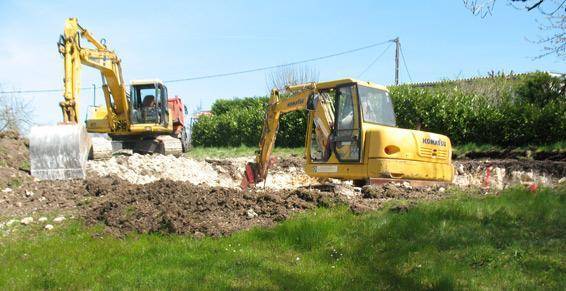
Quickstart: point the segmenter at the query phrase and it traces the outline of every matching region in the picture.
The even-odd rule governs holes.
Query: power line
[[[39,90],[22,90],[4,91],[0,91],[0,94],[16,94],[35,93],[48,93],[61,92],[64,90],[62,89],[41,89]],[[80,90],[93,90],[93,87],[83,87],[85,88],[80,88]]]
[[[348,54],[382,45],[390,41],[384,41],[382,42],[376,43],[361,47],[349,50],[339,52],[323,56],[307,59],[302,60],[278,65],[268,66],[245,70],[226,73],[222,73],[191,77],[171,80],[163,81],[168,83],[197,80],[215,78],[236,75],[254,72],[268,70],[300,64],[321,60]]]
[[[400,46],[400,50],[404,66],[409,78],[410,82],[412,83],[413,81],[410,73],[407,66],[403,52],[402,46],[401,48]]]
[[[255,68],[231,72],[205,75],[183,78],[168,80],[163,81],[166,83],[171,83],[216,78],[237,75],[249,73],[274,69],[322,60],[352,53],[372,48],[388,43],[390,41],[384,41],[382,42],[374,43],[369,45],[335,53],[318,57],[311,58],[293,62],[282,64]],[[0,94],[13,94],[36,93],[45,93],[60,92],[64,90],[60,89],[42,89],[40,90],[22,90],[4,91],[0,91]],[[92,87],[85,87],[80,90],[92,90]]]
[[[358,78],[362,77],[362,75],[368,71],[379,59],[386,53],[393,44],[392,42],[391,44],[384,49],[368,66],[357,76]]]

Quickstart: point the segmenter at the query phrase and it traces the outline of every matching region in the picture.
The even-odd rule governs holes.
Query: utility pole
[[[92,87],[93,85],[93,105],[96,106],[96,86],[93,82]]]
[[[395,85],[399,85],[399,63],[400,45],[400,41],[399,37],[396,38],[391,41],[395,42],[396,46],[395,61]]]

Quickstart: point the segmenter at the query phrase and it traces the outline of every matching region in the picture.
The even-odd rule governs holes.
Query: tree
[[[506,0],[509,5],[517,9],[524,10],[528,12],[534,11],[538,11],[542,18],[537,20],[540,30],[546,34],[533,42],[543,46],[543,52],[534,58],[539,58],[550,55],[555,55],[559,58],[566,59],[566,0]],[[464,4],[474,15],[478,15],[483,18],[492,15],[493,10],[497,0],[463,0]]]
[[[294,85],[311,82],[317,82],[319,77],[319,72],[314,68],[307,65],[292,65],[288,66],[282,66],[278,68],[267,74],[266,79],[268,92],[270,92],[272,88],[276,88],[283,91],[287,85]]]
[[[33,111],[30,105],[30,103],[9,93],[0,93],[0,131],[14,131],[20,133],[25,132],[32,124],[31,116]],[[0,92],[3,91],[0,85]]]

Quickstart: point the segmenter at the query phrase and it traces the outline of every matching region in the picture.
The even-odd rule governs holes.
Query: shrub
[[[430,88],[422,88],[406,85],[391,87],[390,92],[394,104],[398,127],[424,130],[447,135],[455,145],[470,143],[505,146],[536,145],[558,142],[566,140],[566,80],[538,72],[522,76],[506,77],[502,76],[474,81],[445,82]],[[212,106],[213,116],[202,116],[194,126],[192,139],[195,146],[257,146],[261,135],[265,113],[268,101],[268,97],[250,97],[241,99],[225,100],[217,100]],[[307,116],[306,111],[290,112],[282,116],[277,137],[276,146],[299,147],[304,145]]]

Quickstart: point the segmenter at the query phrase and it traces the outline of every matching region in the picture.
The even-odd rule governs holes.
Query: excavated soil
[[[317,180],[307,176],[302,169],[304,162],[302,157],[293,156],[279,159],[272,166],[267,180],[252,191],[242,192],[239,187],[245,163],[254,158],[248,157],[199,161],[184,157],[138,155],[115,157],[106,161],[89,161],[87,179],[74,181],[36,181],[29,174],[29,166],[27,142],[13,133],[2,133],[0,137],[0,214],[0,231],[10,219],[21,219],[26,216],[37,218],[41,215],[50,214],[80,217],[90,224],[103,224],[109,233],[122,236],[130,232],[187,234],[197,236],[221,236],[256,226],[270,226],[299,212],[316,207],[332,207],[337,204],[347,205],[355,214],[383,207],[385,202],[396,200],[404,202],[390,210],[399,212],[410,211],[411,206],[418,201],[443,199],[451,194],[450,189],[429,187],[415,188],[407,184],[388,184],[380,186],[353,187],[351,183],[333,180],[322,186]],[[517,184],[529,185],[533,183],[550,186],[566,182],[566,161],[513,160],[485,160],[455,160],[456,175],[453,187],[475,189],[474,193],[483,194],[490,190],[496,191]]]
[[[244,192],[229,188],[197,186],[189,183],[162,180],[145,185],[132,185],[117,179],[106,178],[101,181],[86,181],[87,194],[97,196],[82,212],[88,223],[94,224],[102,222],[110,232],[120,235],[133,231],[147,233],[153,232],[217,236],[223,236],[242,229],[247,229],[253,226],[268,226],[278,221],[285,220],[292,213],[315,207],[322,203],[335,203],[336,195],[308,190],[302,190],[267,192]]]
[[[134,231],[140,233],[162,233],[191,234],[197,237],[208,236],[221,236],[228,235],[236,231],[257,226],[270,226],[289,217],[295,213],[317,207],[333,207],[338,204],[348,205],[354,213],[360,213],[381,208],[386,201],[397,199],[405,199],[409,201],[408,205],[393,207],[391,211],[405,211],[418,200],[435,200],[444,198],[450,195],[442,188],[415,188],[408,186],[389,184],[378,186],[367,186],[361,189],[343,185],[326,185],[314,187],[302,187],[292,190],[266,191],[255,191],[245,192],[228,188],[199,186],[188,183],[163,180],[144,185],[133,185],[116,178],[106,178],[99,180],[88,180],[85,184],[86,195],[93,199],[81,207],[81,214],[89,224],[103,223],[109,232],[119,236]]]
[[[18,187],[20,185],[25,181],[30,179],[29,174],[29,165],[28,142],[26,139],[22,138],[15,132],[11,131],[0,132],[0,185],[1,189]]]

